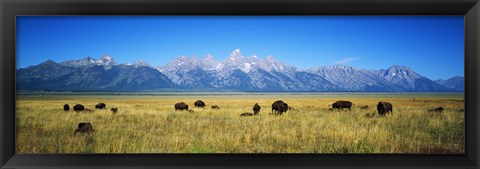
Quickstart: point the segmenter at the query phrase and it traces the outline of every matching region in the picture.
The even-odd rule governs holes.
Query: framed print
[[[79,1],[2,1],[2,67],[1,166],[6,168],[60,167],[141,168],[197,168],[206,167],[229,168],[294,168],[311,167],[315,168],[414,167],[478,168],[478,39],[478,1],[390,1],[386,2],[366,1],[359,2],[341,1],[211,1],[200,2],[186,1],[106,1],[101,2]]]

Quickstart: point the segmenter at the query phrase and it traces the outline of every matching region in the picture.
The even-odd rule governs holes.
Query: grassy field
[[[321,94],[225,94],[215,95],[193,93],[176,95],[67,95],[17,95],[17,146],[17,153],[464,153],[464,110],[463,94],[378,94],[374,93],[352,94],[333,93]],[[271,104],[280,98],[295,109],[280,116],[271,114]],[[351,111],[331,111],[329,105],[338,100],[349,100],[355,104]],[[382,117],[375,112],[378,101],[387,101],[393,104],[393,114]],[[63,106],[66,102],[72,106],[79,103],[95,111],[90,113],[63,112]],[[89,134],[73,134],[79,122],[92,122],[95,131]],[[262,108],[258,116],[240,117],[240,113],[251,112],[254,103],[259,103]],[[196,112],[175,111],[173,104],[183,101]],[[194,108],[193,104],[198,98],[206,102],[207,108]],[[94,110],[95,105],[101,102],[106,103],[108,110]],[[445,110],[441,113],[426,111],[442,105]],[[116,107],[120,110],[115,114],[109,111],[110,107]],[[211,110],[212,105],[220,105],[220,110]],[[369,110],[362,110],[357,107],[368,105]],[[375,114],[372,118],[366,114]]]

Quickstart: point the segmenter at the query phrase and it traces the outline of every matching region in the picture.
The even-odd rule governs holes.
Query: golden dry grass
[[[17,97],[17,153],[464,153],[464,105],[462,97],[435,97],[417,98],[414,102],[411,97],[379,96],[372,95],[362,96],[336,95],[252,95],[238,95],[213,96],[201,95],[163,96],[138,96],[112,95],[78,96],[73,95],[55,96]],[[114,115],[108,110],[95,110],[91,113],[63,112],[63,104],[68,103],[72,108],[74,104],[80,103],[91,110],[100,102],[107,103],[107,108],[116,107],[120,110]],[[281,99],[296,109],[280,116],[271,115],[271,104],[277,99]],[[391,102],[394,107],[393,115],[381,117],[376,114],[376,103],[381,100]],[[355,105],[351,111],[330,111],[328,105],[338,100],[351,100]],[[92,122],[95,131],[89,134],[73,134],[79,122]],[[259,115],[251,117],[239,117],[241,113],[252,112],[252,107],[257,101],[262,108]],[[173,105],[182,101],[186,103],[196,112],[175,111]],[[192,108],[197,98],[207,103],[207,108]],[[438,106],[444,107],[445,111],[440,113],[426,111]],[[369,110],[360,110],[358,106],[369,105]],[[211,105],[220,105],[220,110],[211,110]],[[372,118],[366,114],[375,114]]]

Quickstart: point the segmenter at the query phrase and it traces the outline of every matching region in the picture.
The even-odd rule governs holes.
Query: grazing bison
[[[336,101],[336,102],[332,104],[332,108],[334,109],[338,109],[338,110],[346,108],[349,110],[351,110],[352,104],[353,106],[352,102],[348,101]]]
[[[99,103],[94,107],[97,109],[104,109],[106,107],[105,103]]]
[[[258,114],[261,108],[258,103],[254,103],[256,104],[253,106],[253,111],[255,115]]]
[[[285,113],[288,111],[288,104],[286,103],[281,100],[279,100],[275,101],[272,105],[272,113],[278,114],[282,115],[280,114]]]
[[[174,107],[175,107],[175,110],[188,110],[188,105],[183,102],[178,102],[180,103],[176,103]]]
[[[247,112],[246,113],[242,113],[240,116],[242,117],[247,116],[252,116],[255,114]]]
[[[70,106],[67,104],[66,104],[63,106],[64,110],[65,111],[69,111],[70,110]]]
[[[219,109],[221,108],[217,105],[215,105],[210,107],[213,109]]]
[[[379,115],[385,115],[385,114],[390,112],[391,115],[393,115],[393,107],[391,103],[387,102],[379,102],[377,106],[377,110]]]
[[[369,106],[367,105],[363,106],[361,106],[360,109],[364,110],[369,109]]]
[[[206,106],[204,102],[202,100],[198,100],[194,103],[195,107],[197,107],[202,108]]]
[[[78,124],[78,128],[76,129],[74,134],[79,133],[77,132],[82,133],[90,133],[88,132],[94,131],[92,124],[88,122],[84,123],[80,123]]]
[[[111,110],[110,108],[111,112],[116,113],[118,110],[118,108],[111,108]]]
[[[84,106],[80,104],[77,104],[73,107],[74,111],[84,111],[85,110]]]
[[[440,113],[444,110],[443,107],[436,107],[438,108],[427,110],[430,112],[439,112]]]
[[[194,110],[188,110],[189,113],[194,113]]]

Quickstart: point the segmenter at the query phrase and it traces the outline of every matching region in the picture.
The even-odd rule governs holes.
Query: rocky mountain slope
[[[17,70],[17,89],[24,90],[82,90],[105,91],[137,91],[171,89],[217,90],[252,91],[358,91],[381,92],[430,92],[463,91],[463,78],[457,77],[445,81],[439,80],[433,81],[405,66],[394,65],[385,70],[368,70],[342,65],[317,67],[305,70],[301,70],[295,67],[280,61],[271,56],[264,58],[259,58],[255,55],[246,57],[241,54],[240,50],[236,49],[224,61],[218,61],[212,56],[207,54],[204,58],[181,56],[163,66],[154,67],[142,60],[137,61],[132,64],[117,64],[111,56],[104,56],[98,60],[89,57],[78,60],[70,60],[59,63],[49,60],[37,65]]]

